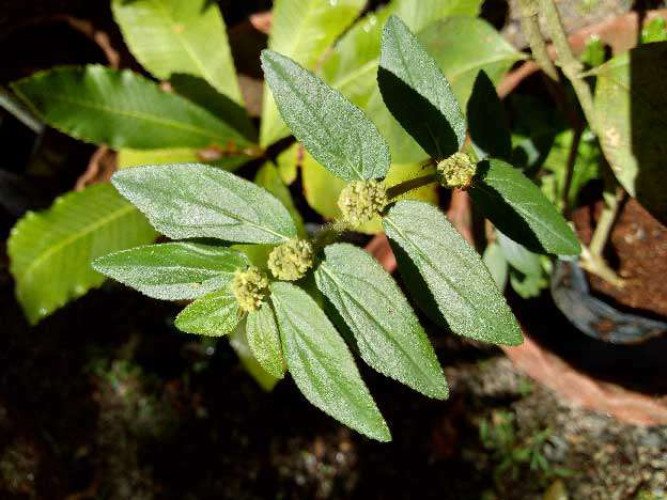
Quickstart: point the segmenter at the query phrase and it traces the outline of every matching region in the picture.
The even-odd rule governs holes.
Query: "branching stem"
[[[539,11],[537,3],[537,0],[520,0],[519,3],[521,14],[521,26],[528,42],[535,60],[545,74],[554,81],[558,82],[559,78],[558,73],[548,53],[546,44],[540,30],[538,16]]]
[[[390,200],[394,200],[398,197],[413,190],[426,186],[433,183],[437,182],[437,178],[435,173],[434,173],[408,180],[394,186],[387,188],[387,195]]]

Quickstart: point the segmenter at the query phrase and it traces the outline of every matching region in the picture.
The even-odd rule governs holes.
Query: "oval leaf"
[[[363,434],[380,441],[388,441],[392,438],[385,422],[376,406],[358,371],[348,347],[314,300],[304,291],[293,285],[283,282],[276,282],[271,285],[271,299],[275,309],[284,354],[288,369],[300,390],[311,403],[334,418]]]
[[[167,300],[191,300],[227,286],[232,281],[235,270],[249,265],[247,257],[242,253],[222,247],[184,242],[175,242],[156,245],[143,246],[115,253],[98,258],[93,264],[94,269],[107,276],[135,289],[152,298]]]
[[[444,320],[446,325],[457,334],[479,340],[499,344],[516,345],[522,343],[522,336],[517,322],[487,269],[476,252],[469,246],[445,217],[436,207],[418,201],[402,201],[393,206],[384,220],[385,231],[391,242],[397,257],[402,277],[416,296],[427,301],[421,304],[434,319]],[[425,296],[424,282],[430,294]],[[418,274],[423,279],[423,283],[417,278]],[[434,306],[441,315],[435,314]]]
[[[273,196],[263,189],[244,179],[216,168],[198,164],[183,164],[137,167],[119,171],[111,179],[120,193],[146,214],[153,226],[167,236],[174,239],[205,237],[210,237],[232,242],[278,244],[296,236],[296,228],[288,210]]]
[[[492,159],[478,164],[476,177],[469,191],[473,200],[487,218],[503,233],[532,251],[540,253],[549,253],[561,255],[576,255],[580,253],[580,246],[576,236],[565,220],[537,186],[530,181],[520,170],[498,159]]]
[[[511,134],[505,112],[494,85],[486,73],[481,69],[475,80],[471,96],[467,104],[467,113],[470,136],[475,152],[480,160],[489,157],[511,159],[512,153]]]
[[[351,103],[337,91],[331,88],[320,79],[290,59],[275,52],[265,50],[262,54],[262,65],[267,83],[271,89],[281,115],[296,137],[302,143],[315,159],[337,176],[348,181],[363,179],[383,178],[388,170],[390,161],[388,147],[375,126],[362,111]]]
[[[223,289],[201,297],[186,307],[175,319],[175,326],[180,330],[187,333],[218,337],[226,335],[234,331],[240,320],[241,316],[236,299],[230,289],[227,287]]]
[[[152,242],[157,235],[143,215],[116,192],[109,183],[93,185],[79,192],[72,192],[57,199],[53,206],[43,212],[29,213],[14,226],[8,241],[8,252],[10,259],[10,270],[16,282],[16,295],[28,319],[33,324],[73,299],[83,295],[92,288],[100,286],[104,281],[104,276],[95,271],[90,264],[91,260],[111,252]]]
[[[283,378],[286,368],[282,353],[278,328],[273,309],[270,303],[264,303],[259,310],[249,313],[246,325],[247,342],[252,353],[255,358],[266,372],[277,378]]]
[[[438,67],[436,62],[402,21],[393,15],[386,24],[383,34],[378,82],[386,106],[402,126],[429,155],[439,159],[446,158],[459,150],[465,140],[466,128],[465,118],[447,80]]]
[[[45,122],[67,134],[84,141],[108,145],[113,148],[150,149],[182,147],[204,148],[215,145],[229,152],[237,151],[250,144],[244,137],[206,111],[179,96],[162,91],[156,84],[128,70],[120,71],[96,65],[81,67],[62,67],[42,72],[13,83],[12,88]]]
[[[349,244],[336,244],[324,248],[325,257],[315,273],[318,288],[334,306],[354,335],[361,357],[375,370],[433,398],[444,399],[448,396],[447,386],[443,373],[430,342],[408,302],[389,274],[365,251]]]
[[[173,1],[174,0],[113,0],[112,7],[114,18],[120,27],[125,41],[135,57],[148,71],[159,79],[167,80],[175,73],[185,73],[202,77],[222,94],[239,104],[243,103],[230,50],[223,18],[217,5],[206,0]]]

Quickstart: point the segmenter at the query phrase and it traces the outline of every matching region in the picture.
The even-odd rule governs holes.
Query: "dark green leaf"
[[[139,247],[115,253],[98,258],[93,264],[94,269],[103,274],[154,298],[166,300],[191,300],[225,287],[230,283],[236,270],[248,266],[248,259],[242,253],[222,247],[185,242],[173,242]]]
[[[349,244],[335,244],[325,248],[323,261],[315,272],[317,286],[334,306],[353,334],[362,358],[374,369],[430,397],[445,399],[448,395],[447,385],[441,368],[428,338],[404,296],[389,274],[365,251]]]
[[[387,23],[383,32],[382,49],[378,81],[382,95],[387,107],[403,127],[431,157],[442,159],[449,156],[460,149],[465,139],[466,129],[465,119],[447,80],[438,67],[435,61],[403,22],[393,15]]]
[[[78,139],[99,144],[106,144],[114,148],[151,149],[182,147],[202,148],[217,146],[231,152],[239,150],[248,145],[248,141],[233,129],[206,111],[179,96],[162,91],[155,83],[127,70],[121,71],[101,66],[94,65],[83,67],[62,67],[42,72],[13,83],[11,88],[25,101],[50,125]]]
[[[189,305],[176,317],[175,326],[182,331],[189,333],[217,337],[226,335],[234,331],[240,320],[241,316],[236,299],[228,286],[224,288],[199,298]]]
[[[493,159],[478,163],[476,177],[469,191],[474,201],[484,214],[500,231],[532,251],[562,255],[576,255],[580,253],[580,246],[576,236],[565,220],[558,212],[554,206],[530,180],[519,170],[500,160]]]
[[[147,215],[153,226],[167,236],[174,239],[209,237],[233,242],[278,244],[297,236],[296,228],[288,211],[278,200],[266,191],[250,182],[227,172],[208,166],[196,164],[181,164],[138,167],[122,170],[113,175],[112,181],[120,193]]]
[[[493,83],[482,69],[478,74],[473,87],[472,93],[467,105],[467,112],[469,132],[475,151],[480,159],[490,157],[501,158],[507,161],[511,160],[512,151],[511,136],[505,113]]]
[[[276,282],[271,284],[272,300],[275,310],[284,354],[288,369],[302,393],[311,403],[336,419],[367,436],[380,441],[388,441],[392,438],[385,422],[376,406],[358,371],[348,347],[319,307],[307,293],[293,285],[283,282]]]
[[[149,243],[154,240],[157,235],[144,216],[116,192],[109,183],[92,185],[82,191],[69,193],[61,197],[47,210],[35,213],[30,212],[14,226],[7,244],[11,272],[16,282],[16,292],[17,298],[30,322],[34,324],[55,310],[103,283],[105,278],[90,266],[91,260],[111,252]]]
[[[249,313],[246,324],[247,342],[252,353],[264,370],[271,375],[277,378],[283,378],[286,369],[281,346],[279,333],[274,314],[273,308],[270,303],[264,303],[258,311]]]
[[[436,207],[418,201],[401,201],[391,208],[384,220],[385,229],[397,256],[402,277],[413,293],[421,298],[426,296],[425,284],[429,292],[426,303],[421,303],[422,307],[436,306],[440,316],[430,309],[426,309],[434,318],[442,320],[455,333],[478,340],[501,344],[515,345],[522,342],[522,336],[518,325],[504,298],[500,293],[492,277],[478,255],[464,240]],[[423,282],[418,279],[419,274]]]
[[[267,83],[271,89],[281,115],[296,137],[306,148],[316,160],[336,175],[345,180],[383,178],[389,167],[390,159],[387,146],[374,124],[361,111],[338,92],[290,59],[277,53],[267,50],[262,53],[262,63]]]

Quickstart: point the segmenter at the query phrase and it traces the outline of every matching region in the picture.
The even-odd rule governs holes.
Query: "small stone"
[[[287,281],[295,281],[301,279],[313,265],[313,249],[311,243],[305,240],[293,239],[275,248],[270,254],[268,258],[268,266],[271,272],[276,279]]]
[[[439,183],[445,187],[453,189],[465,189],[469,188],[476,173],[476,166],[467,154],[461,152],[457,152],[448,158],[437,163],[437,174]]]

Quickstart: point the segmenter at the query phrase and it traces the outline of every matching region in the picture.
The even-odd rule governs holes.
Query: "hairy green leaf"
[[[252,353],[264,370],[271,375],[277,378],[283,378],[286,368],[282,353],[279,333],[272,305],[267,302],[261,306],[259,310],[249,313],[246,324],[247,342]]]
[[[318,288],[334,306],[354,335],[361,357],[375,370],[433,398],[444,399],[448,396],[447,386],[443,373],[430,342],[408,302],[389,274],[364,250],[348,244],[336,244],[324,248],[324,259],[315,273]]]
[[[108,184],[96,184],[82,191],[70,193],[58,198],[52,207],[42,212],[29,213],[14,226],[8,241],[8,252],[10,259],[10,270],[16,282],[16,296],[30,322],[34,324],[68,302],[85,294],[88,290],[100,286],[105,278],[90,266],[91,260],[111,252],[151,242],[157,235],[140,212],[125,200]]]
[[[199,298],[185,308],[175,319],[175,326],[182,331],[187,333],[218,337],[226,335],[234,331],[242,317],[236,300],[229,286]]]
[[[577,255],[580,251],[580,246],[576,236],[565,220],[558,212],[554,206],[530,180],[518,169],[498,159],[493,159],[478,163],[476,177],[469,191],[473,200],[483,213],[502,232],[530,250],[540,253],[550,253],[560,255]]]
[[[495,242],[491,242],[486,248],[483,254],[482,260],[491,274],[500,291],[504,290],[507,282],[508,274],[508,263],[499,244]]]
[[[272,162],[267,162],[258,170],[254,180],[255,184],[261,186],[278,199],[288,210],[292,218],[297,229],[298,234],[302,237],[306,235],[303,219],[300,213],[296,207],[290,191],[284,183],[276,166]]]
[[[374,124],[365,116],[363,112],[317,77],[288,58],[272,51],[263,51],[262,56],[262,64],[267,82],[273,94],[281,114],[295,136],[306,148],[315,159],[337,176],[345,180],[371,179],[384,177],[389,167],[390,159],[387,146]]]
[[[667,146],[662,132],[667,128],[667,93],[664,88],[667,77],[667,42],[659,42],[640,46],[611,60],[593,71],[597,76],[595,99],[595,108],[598,122],[601,126],[600,141],[604,152],[617,178],[623,187],[663,223],[667,223]]]
[[[207,237],[242,243],[257,243],[278,244],[297,236],[296,228],[288,210],[273,196],[263,189],[246,180],[227,172],[208,166],[196,164],[181,164],[138,167],[122,170],[113,175],[112,181],[120,193],[133,203],[145,214],[156,229],[172,239]]]
[[[505,113],[493,83],[483,70],[478,73],[474,84],[472,93],[467,105],[467,112],[469,132],[473,147],[479,159],[490,157],[500,158],[509,161],[512,156],[511,134]]]
[[[93,268],[99,272],[139,291],[152,298],[167,300],[191,300],[225,287],[231,283],[235,271],[248,265],[248,258],[242,253],[222,247],[188,242],[173,242],[163,244],[143,246],[118,252],[101,257],[94,261]]]
[[[383,32],[382,51],[378,76],[378,82],[386,106],[403,127],[428,154],[435,158],[444,159],[460,149],[465,139],[466,129],[465,118],[447,80],[438,67],[435,61],[403,22],[393,15],[388,21]]]
[[[355,19],[366,4],[366,0],[276,0],[274,3],[271,33],[268,44],[268,48],[292,59],[308,69],[313,69],[324,53]],[[265,88],[263,101],[260,137],[260,145],[265,147],[289,135],[289,131],[281,119],[271,93]]]
[[[114,148],[151,149],[182,147],[203,148],[215,145],[229,152],[237,151],[250,144],[243,136],[208,112],[179,96],[162,91],[155,83],[127,70],[120,71],[96,65],[81,67],[61,67],[38,73],[13,83],[11,88],[48,124],[76,138],[98,144],[106,144]]]
[[[358,371],[348,347],[317,304],[306,292],[295,286],[284,282],[271,283],[271,299],[275,309],[284,354],[288,369],[302,393],[312,404],[331,416],[359,432],[379,441],[388,441],[392,438],[385,422],[376,406]]]
[[[264,391],[271,391],[280,380],[267,372],[260,364],[253,354],[248,343],[246,328],[246,321],[242,320],[233,332],[228,335],[230,345],[236,353],[241,363],[245,369],[260,386]]]
[[[146,69],[159,79],[169,79],[173,73],[185,73],[202,77],[221,93],[239,104],[243,103],[229,46],[224,21],[217,4],[204,0],[112,0],[113,17],[120,27],[125,41],[133,54]]]
[[[397,256],[401,275],[413,294],[423,300],[420,304],[433,318],[446,325],[455,333],[475,339],[500,344],[515,345],[521,343],[522,335],[515,318],[479,256],[464,240],[436,207],[418,201],[402,201],[393,206],[384,220],[385,229]],[[435,314],[434,306],[441,315]],[[430,293],[426,294],[424,283]]]

